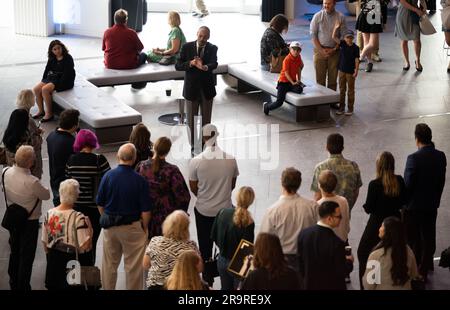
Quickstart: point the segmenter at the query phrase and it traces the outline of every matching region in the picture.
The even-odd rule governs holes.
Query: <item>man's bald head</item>
[[[119,164],[129,165],[133,165],[136,159],[136,150],[135,146],[131,143],[128,143],[121,146],[118,151],[118,155]]]

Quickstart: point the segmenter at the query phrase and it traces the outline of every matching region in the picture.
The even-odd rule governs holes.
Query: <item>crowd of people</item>
[[[348,242],[352,211],[363,185],[358,163],[343,157],[344,137],[338,133],[330,134],[325,142],[329,157],[316,165],[310,187],[313,198],[302,197],[298,192],[302,182],[302,173],[294,167],[284,169],[280,179],[281,196],[264,214],[258,234],[249,209],[257,196],[251,187],[243,186],[236,190],[236,207],[232,202],[232,194],[239,176],[238,160],[222,150],[217,141],[219,134],[217,127],[210,123],[213,98],[216,94],[212,72],[217,66],[217,47],[209,43],[209,29],[203,25],[198,31],[196,41],[185,43],[178,13],[169,11],[169,23],[172,28],[166,48],[154,48],[146,54],[135,32],[126,27],[127,13],[119,9],[114,16],[116,24],[104,33],[105,67],[119,69],[134,68],[147,61],[176,63],[177,70],[186,71],[184,95],[197,115],[200,106],[204,118],[201,136],[202,152],[189,161],[188,175],[184,176],[178,167],[166,161],[172,146],[170,138],[160,137],[152,143],[150,130],[142,123],[134,127],[128,142],[117,151],[117,166],[112,168],[105,156],[94,153],[100,146],[95,133],[86,129],[79,130],[79,110],[67,109],[60,114],[57,127],[46,138],[49,161],[50,188],[42,182],[42,131],[33,120],[39,118],[43,123],[53,119],[51,93],[72,88],[75,75],[73,60],[64,44],[57,40],[50,42],[48,60],[42,81],[32,90],[20,91],[3,137],[8,162],[1,175],[6,205],[18,204],[28,212],[26,226],[10,230],[9,284],[12,290],[29,290],[33,263],[38,242],[42,200],[53,198],[54,206],[43,215],[41,239],[47,258],[45,285],[48,290],[79,289],[67,282],[66,264],[75,259],[83,266],[96,266],[98,240],[103,230],[101,269],[102,288],[109,290],[116,289],[118,268],[123,255],[127,289],[139,290],[145,287],[152,290],[169,289],[211,289],[215,275],[203,266],[213,258],[214,243],[218,248],[217,268],[223,290],[244,289],[345,289],[355,261]],[[414,135],[418,150],[408,156],[403,177],[395,174],[395,159],[389,151],[380,153],[375,164],[376,178],[369,183],[364,209],[370,216],[357,248],[360,289],[411,289],[413,281],[426,282],[429,271],[433,269],[433,255],[436,250],[436,222],[446,174],[446,155],[434,147],[430,126],[422,123],[416,125]],[[352,115],[354,104],[354,84],[360,60],[359,49],[353,42],[354,33],[346,28],[343,16],[334,9],[335,0],[324,0],[324,9],[314,16],[311,26],[317,82],[335,90],[339,76],[341,98],[338,113]],[[286,92],[301,86],[301,43],[286,44],[280,34],[288,29],[288,19],[278,14],[272,20],[261,41],[261,67],[268,71],[273,54],[286,56],[280,73],[277,102],[264,104],[265,113],[282,105]],[[361,53],[368,61],[366,71],[372,71],[372,55],[376,54],[381,25],[366,24],[361,16],[368,14],[365,1],[361,1],[361,13],[358,18],[357,29],[362,32],[365,46]],[[242,238],[255,243],[251,269],[244,279],[227,269]],[[198,242],[192,241],[189,232],[191,194],[197,198],[193,209]],[[113,53],[118,42],[129,52],[129,58]],[[405,0],[401,0],[404,10],[425,13]],[[416,48],[416,70],[421,71],[420,48]],[[406,30],[398,23],[398,36],[403,40]],[[36,116],[29,113],[36,101],[38,109]],[[193,127],[191,123],[191,146],[195,145]],[[345,94],[348,88],[348,107],[345,113]],[[403,12],[399,9],[396,19],[401,19]],[[401,44],[407,48],[408,36]],[[420,46],[420,39],[414,39],[415,45]],[[405,65],[410,65],[405,53]],[[146,85],[132,85],[137,89]]]

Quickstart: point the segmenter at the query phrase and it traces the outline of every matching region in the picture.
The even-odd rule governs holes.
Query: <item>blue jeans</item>
[[[227,270],[230,260],[220,255],[219,255],[217,264],[218,268],[218,270],[221,282],[221,290],[233,290],[237,289],[239,283],[239,279],[238,279],[231,273]]]

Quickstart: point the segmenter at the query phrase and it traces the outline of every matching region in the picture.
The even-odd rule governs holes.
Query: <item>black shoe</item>
[[[41,118],[46,114],[43,112],[41,113],[39,113],[32,116],[33,119],[37,119]]]
[[[449,73],[450,75],[450,67],[447,68],[447,73]]]
[[[330,108],[333,109],[338,110],[340,107],[341,106],[337,103],[332,103],[334,104],[330,104]]]
[[[137,83],[132,83],[131,85],[131,89],[132,88],[136,90],[139,90],[145,88],[147,84],[147,82],[135,82]]]
[[[192,16],[196,17],[201,14],[199,13],[194,11],[192,14]]]
[[[47,118],[43,118],[39,121],[42,123],[49,122],[54,120],[54,116],[52,115],[51,117]]]
[[[408,71],[410,69],[410,65],[408,63],[408,65],[403,67],[403,69],[402,67],[403,71]]]
[[[421,64],[419,68],[417,65],[417,61],[415,61],[416,71],[421,72],[423,71],[423,68]]]
[[[269,105],[268,107],[269,103],[268,102],[264,102],[263,105],[263,111],[265,115],[269,115]]]
[[[429,10],[429,14],[432,15],[436,13],[436,10]]]
[[[373,63],[368,63],[366,67],[365,72],[371,72],[373,68]]]

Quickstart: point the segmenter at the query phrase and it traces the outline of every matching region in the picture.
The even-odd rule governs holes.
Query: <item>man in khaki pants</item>
[[[347,30],[344,16],[339,12],[335,10],[336,0],[323,0],[323,9],[315,14],[310,24],[310,32],[314,48],[314,53],[313,60],[316,73],[316,82],[333,90],[336,90],[337,86],[339,55],[339,47],[333,39],[332,35],[334,27],[338,20],[341,26],[340,26],[338,34],[340,38]],[[338,108],[338,105],[333,105],[332,108]]]
[[[135,172],[132,167],[136,158],[136,150],[133,144],[129,143],[121,146],[118,152],[119,167],[107,172],[102,178],[98,192],[97,201],[101,215],[100,224],[104,229],[103,244],[103,256],[101,273],[102,277],[102,285],[105,290],[115,290],[117,278],[117,270],[123,254],[124,258],[124,267],[126,275],[126,290],[143,290],[143,275],[142,260],[147,242],[148,226],[151,214],[152,204],[149,198],[149,187],[147,181]]]

